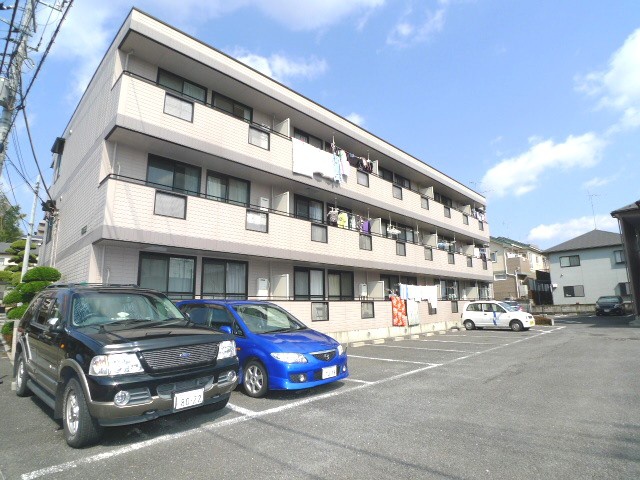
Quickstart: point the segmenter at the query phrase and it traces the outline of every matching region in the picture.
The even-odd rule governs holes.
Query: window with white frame
[[[584,297],[584,286],[582,285],[577,285],[573,286],[567,286],[563,287],[564,295],[564,297]]]
[[[259,211],[251,210],[246,210],[246,230],[248,230],[266,233],[268,232],[268,213]]]
[[[563,256],[559,257],[560,265],[560,267],[571,267],[580,266],[580,259],[579,255],[571,255],[569,256]]]
[[[624,251],[622,250],[615,250],[614,253],[615,264],[621,264],[625,263],[626,260],[625,259]]]

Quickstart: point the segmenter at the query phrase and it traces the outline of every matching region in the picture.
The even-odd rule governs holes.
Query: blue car
[[[262,397],[270,390],[295,390],[318,386],[346,378],[348,374],[346,351],[341,344],[331,337],[307,327],[288,312],[275,304],[262,301],[186,300],[176,303],[180,310],[188,315],[193,323],[210,327],[234,335],[240,364],[240,381],[247,395],[254,397]]]

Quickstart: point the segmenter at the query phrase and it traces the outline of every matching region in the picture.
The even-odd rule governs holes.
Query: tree
[[[26,240],[18,240],[13,242],[10,246],[5,252],[10,254],[13,256],[9,259],[17,265],[11,265],[4,270],[12,272],[21,272],[23,264],[24,253],[26,246]],[[35,253],[30,253],[29,260],[28,259],[29,266],[35,265],[37,261],[37,257]],[[30,252],[33,252],[34,252],[37,246],[32,243]]]
[[[20,222],[24,217],[20,210],[20,207],[11,205],[4,193],[0,193],[0,242],[12,242],[19,239],[23,236],[23,232],[20,226]]]
[[[30,300],[34,297],[36,293],[44,289],[48,285],[60,279],[61,274],[56,268],[40,266],[42,267],[36,267],[28,271],[23,278],[23,282],[18,284],[15,289],[6,293],[3,300],[6,305],[15,305],[7,313],[7,319],[20,319],[28,307]],[[23,305],[16,306],[19,302]]]

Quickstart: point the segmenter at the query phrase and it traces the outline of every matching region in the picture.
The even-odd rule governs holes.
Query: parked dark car
[[[186,300],[176,303],[181,310],[189,314],[192,321],[216,329],[232,332],[235,336],[240,364],[240,381],[247,395],[254,397],[264,396],[269,390],[295,390],[313,387],[341,380],[348,377],[347,355],[345,349],[339,342],[327,335],[309,328],[284,309],[270,302],[257,301]]]
[[[602,296],[597,299],[596,304],[596,315],[624,315],[626,314],[623,300],[621,296]]]
[[[19,324],[15,363],[15,378],[18,397],[35,394],[54,410],[54,418],[61,418],[66,442],[73,447],[82,447],[98,442],[104,427],[137,423],[203,405],[212,405],[211,410],[223,409],[237,383],[238,361],[233,336],[197,326],[182,314],[166,296],[156,291],[127,286],[53,285],[37,294]]]

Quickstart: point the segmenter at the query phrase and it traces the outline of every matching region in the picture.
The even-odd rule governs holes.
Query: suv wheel
[[[96,443],[100,438],[102,434],[102,428],[97,421],[90,415],[83,391],[80,385],[76,379],[72,378],[66,385],[63,398],[63,424],[65,440],[69,446],[76,448],[81,448]]]
[[[26,369],[26,364],[23,353],[19,352],[16,363],[15,372],[16,392],[17,396],[21,397],[25,397],[31,395],[31,391],[29,389],[27,385],[28,375]]]

